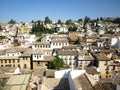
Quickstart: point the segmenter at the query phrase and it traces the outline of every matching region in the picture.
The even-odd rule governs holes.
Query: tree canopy
[[[12,20],[8,21],[8,24],[15,24],[17,22],[15,20],[11,19]]]
[[[47,24],[47,23],[50,24],[52,23],[52,19],[51,21],[50,19],[47,15],[47,17],[45,17],[45,19],[44,23]]]
[[[60,68],[64,67],[64,63],[63,59],[62,59],[58,57],[57,56],[54,60],[50,61],[48,65],[47,65],[49,69],[55,69],[59,70]]]
[[[55,30],[53,29],[46,28],[43,23],[43,21],[42,23],[39,19],[39,21],[33,23],[33,28],[32,26],[31,34],[35,34],[37,36],[41,36],[43,34],[47,34],[47,33],[51,34],[55,32]]]
[[[63,23],[62,22],[59,18],[57,23],[59,24]]]
[[[68,29],[68,31],[77,31],[78,28],[75,26],[70,26]]]
[[[1,78],[0,81],[0,90],[12,90],[9,88],[11,87],[7,85],[7,79],[5,78]]]

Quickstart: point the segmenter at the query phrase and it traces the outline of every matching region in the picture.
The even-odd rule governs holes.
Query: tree
[[[103,21],[103,19],[104,18],[100,17],[100,20]]]
[[[62,23],[60,19],[59,18],[57,23],[60,24]]]
[[[86,29],[87,22],[88,24],[90,22],[90,18],[86,16],[84,19],[84,21],[83,28]]]
[[[98,35],[99,33],[99,29],[97,28],[96,27],[95,31]]]
[[[78,38],[75,43],[76,44],[80,44],[80,39]]]
[[[72,41],[70,37],[66,38],[68,39],[70,45],[72,42]]]
[[[62,59],[58,57],[57,56],[54,60],[50,61],[48,65],[47,65],[49,69],[55,69],[60,70],[58,69],[63,68],[64,64],[64,63],[63,59]]]
[[[2,31],[3,30],[1,24],[0,27],[0,31]]]
[[[71,25],[68,29],[68,31],[77,31],[77,27],[75,26],[72,27]]]
[[[67,26],[68,25],[72,24],[72,20],[70,19],[66,21]]]
[[[47,23],[50,24],[53,22],[50,20],[48,16],[46,18],[45,16],[45,20],[44,23],[47,24]]]
[[[7,81],[7,79],[5,78],[1,78],[0,81],[0,90],[10,90],[10,86],[8,86]]]
[[[7,23],[10,24],[15,24],[16,22],[16,21],[12,19]]]
[[[82,22],[84,20],[82,19],[78,19],[78,23]]]

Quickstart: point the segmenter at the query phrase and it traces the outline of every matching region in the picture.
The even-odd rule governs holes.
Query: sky
[[[99,17],[120,17],[120,0],[0,0],[0,22],[7,22],[11,20],[12,19],[18,22],[30,22],[32,20],[41,20],[43,21],[47,15],[52,21],[58,21],[56,20],[61,19],[63,21],[65,21],[69,19],[73,20],[77,20],[81,18],[85,19],[83,18],[86,16],[87,16],[93,19]]]

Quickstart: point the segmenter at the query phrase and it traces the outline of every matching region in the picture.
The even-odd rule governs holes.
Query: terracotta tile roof
[[[31,54],[42,54],[43,52],[43,50],[41,49],[37,49],[33,50],[33,53]]]
[[[14,47],[7,49],[6,48],[6,52],[23,52],[27,50],[28,48],[19,47],[18,45],[18,47]]]
[[[33,42],[32,45],[50,45],[50,43],[48,42]]]
[[[0,59],[19,59],[19,57],[17,56],[4,56],[0,57]]]
[[[11,48],[7,50],[6,49],[6,53],[13,53],[17,52],[15,48]]]
[[[85,38],[90,39],[94,39],[92,40],[96,39],[99,39],[101,37],[97,35],[91,35],[93,36],[88,36]]]
[[[58,55],[77,55],[79,53],[77,51],[73,51],[65,50],[59,50],[58,53]]]
[[[54,43],[64,42],[68,42],[68,40],[66,39],[62,40],[56,40],[50,41]]]
[[[102,35],[102,37],[112,38],[115,37],[115,34],[106,34]]]
[[[70,90],[69,85],[68,79],[66,78],[59,79],[53,78],[43,78],[42,83],[43,87],[48,89],[45,90],[53,90],[51,89],[58,90]]]
[[[110,61],[110,59],[108,58],[106,58],[108,57],[103,54],[96,54],[95,56],[97,57],[99,61]]]
[[[33,52],[33,50],[29,48],[20,56],[18,57],[22,57],[31,56],[31,55]]]
[[[97,74],[101,73],[97,71],[96,67],[92,66],[90,67],[86,67],[85,69],[87,73],[92,74]]]
[[[57,70],[47,69],[46,72],[46,77],[55,77],[55,71]]]
[[[0,50],[0,55],[4,55],[5,54],[5,50]]]
[[[62,49],[76,49],[78,47],[75,45],[71,45],[67,46],[63,46]]]
[[[78,50],[78,55],[81,54],[88,54],[87,50]]]
[[[74,81],[75,86],[76,90],[78,90],[82,88],[82,90],[93,90],[92,85],[89,80],[85,74],[84,74],[82,75],[81,75],[75,78]]]
[[[89,55],[85,55],[83,60],[90,61],[94,60],[94,58],[93,57]]]
[[[49,61],[55,59],[55,57],[51,56],[44,56],[44,61]]]
[[[43,52],[52,52],[54,50],[52,49],[44,49]]]

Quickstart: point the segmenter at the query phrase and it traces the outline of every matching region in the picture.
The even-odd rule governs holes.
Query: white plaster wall
[[[116,44],[118,40],[117,38],[112,38],[111,40],[111,44],[112,46]]]
[[[33,60],[43,60],[43,55],[35,54],[32,55]]]

